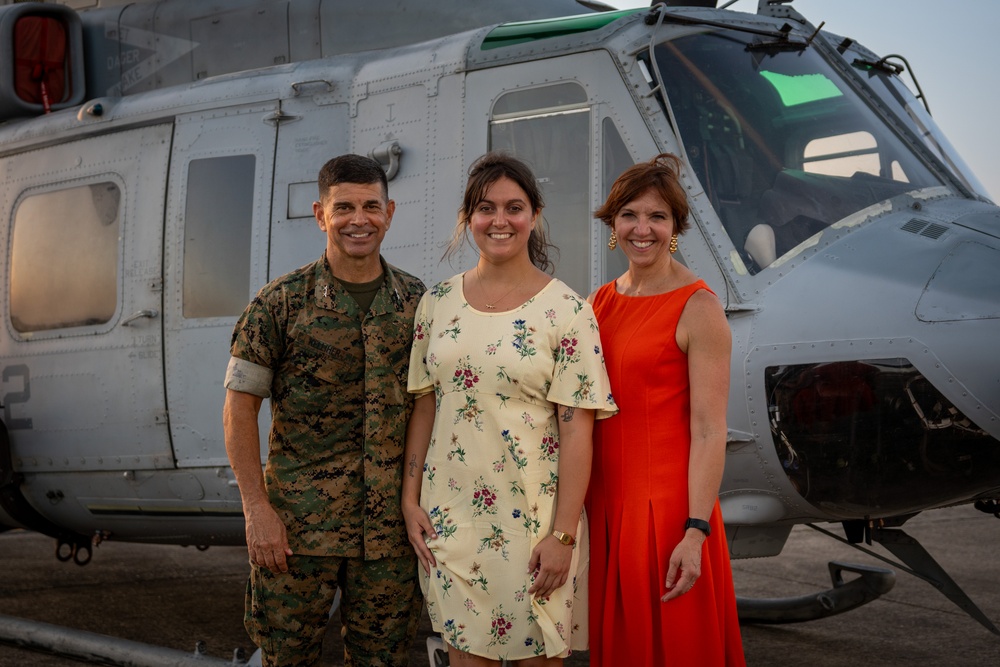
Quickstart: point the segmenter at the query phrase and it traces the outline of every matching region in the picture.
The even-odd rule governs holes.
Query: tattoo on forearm
[[[417,466],[416,461],[416,456],[413,454],[409,463],[409,477],[415,477],[415,470]]]
[[[572,421],[575,411],[575,407],[564,407],[562,416],[561,418],[563,422],[568,422]]]

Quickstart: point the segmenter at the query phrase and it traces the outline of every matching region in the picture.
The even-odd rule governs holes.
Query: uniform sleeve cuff
[[[228,389],[248,393],[263,398],[267,398],[271,395],[270,389],[273,376],[273,370],[237,357],[231,357],[227,369],[224,386]]]

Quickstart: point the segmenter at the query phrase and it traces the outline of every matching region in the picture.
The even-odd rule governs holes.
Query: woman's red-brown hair
[[[628,204],[643,195],[646,191],[651,190],[661,197],[671,210],[676,233],[683,234],[690,226],[688,220],[689,208],[684,191],[679,181],[681,162],[678,157],[670,153],[661,153],[648,162],[635,164],[620,175],[613,184],[606,202],[594,212],[594,217],[613,227],[614,218]]]

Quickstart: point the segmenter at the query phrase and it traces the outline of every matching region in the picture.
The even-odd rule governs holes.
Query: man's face
[[[327,255],[331,262],[367,259],[373,257],[377,258],[382,240],[390,226],[395,207],[394,201],[387,199],[380,182],[368,184],[342,183],[330,187],[324,201],[314,203],[314,214],[320,228],[327,236]]]

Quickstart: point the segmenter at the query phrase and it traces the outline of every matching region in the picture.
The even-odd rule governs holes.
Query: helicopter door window
[[[625,170],[633,165],[634,161],[614,123],[610,118],[604,118],[602,122],[602,201],[606,201],[614,182]],[[604,273],[601,283],[605,283],[615,279],[626,271],[628,267],[628,259],[621,250],[613,251],[607,247],[607,243],[600,243],[604,256]],[[606,234],[610,233],[602,222],[601,228]]]
[[[118,300],[121,190],[114,182],[100,182],[29,196],[23,199],[15,210],[11,251],[10,296],[10,318],[14,329],[22,333],[46,330],[99,325],[109,322],[116,312]]]
[[[252,154],[191,160],[188,171],[184,237],[183,300],[183,314],[185,318],[198,318],[238,316],[245,308],[250,275],[254,180],[256,159]]]
[[[490,150],[502,150],[523,160],[533,169],[545,201],[544,220],[550,240],[559,250],[561,258],[590,258],[590,219],[589,182],[591,115],[585,90],[577,83],[561,83],[556,85],[513,91],[501,96],[494,105],[490,128]],[[555,261],[556,267],[555,275],[579,293],[588,294],[590,289],[590,266],[588,260],[572,263]]]

